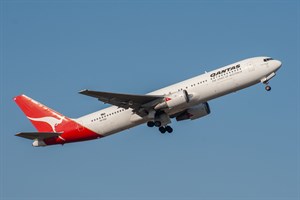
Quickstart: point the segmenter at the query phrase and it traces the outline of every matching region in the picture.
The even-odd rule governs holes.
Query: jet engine
[[[179,121],[190,119],[192,120],[200,118],[205,116],[209,114],[210,114],[210,108],[208,103],[206,102],[192,107],[188,109],[176,117],[176,120]]]
[[[180,106],[184,105],[188,103],[190,99],[189,100],[189,96],[186,90],[182,90],[175,93],[170,94],[165,97],[163,102],[158,104],[153,108],[156,110],[165,109],[167,108],[171,109],[171,108]]]

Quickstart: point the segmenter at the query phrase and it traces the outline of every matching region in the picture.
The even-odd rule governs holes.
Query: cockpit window
[[[273,60],[273,58],[266,58],[265,57],[264,62],[270,61],[268,60]]]

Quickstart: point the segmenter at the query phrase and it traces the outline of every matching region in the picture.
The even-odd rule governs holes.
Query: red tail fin
[[[35,133],[29,132],[16,135],[19,136],[31,139],[31,138],[35,138],[38,134],[42,134],[39,140],[33,143],[34,146],[40,146],[58,144],[62,144],[71,142],[75,142],[94,139],[99,138],[103,136],[89,129],[75,121],[66,117],[59,113],[32,99],[24,95],[21,95],[14,98],[14,100],[38,131],[44,133]],[[58,133],[58,135],[52,134],[53,132]],[[50,138],[47,136],[51,136]]]
[[[24,95],[22,95],[15,97],[14,100],[18,105],[27,117],[39,132],[59,132],[59,130],[56,130],[57,126],[66,124],[68,122],[68,118],[57,112],[34,100]]]

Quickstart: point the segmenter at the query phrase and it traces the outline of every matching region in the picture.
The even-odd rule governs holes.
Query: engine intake
[[[205,103],[200,104],[192,107],[188,109],[176,117],[176,120],[179,121],[190,119],[192,120],[200,118],[205,116],[211,113],[209,105],[206,101]]]

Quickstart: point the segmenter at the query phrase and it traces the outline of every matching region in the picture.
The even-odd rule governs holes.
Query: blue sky
[[[10,200],[53,199],[136,199],[140,200],[157,199],[224,199],[295,200],[300,198],[299,125],[300,117],[299,105],[300,5],[298,1],[15,1],[1,0],[1,7],[1,113],[0,199]],[[271,82],[272,92],[266,92],[263,85],[259,84],[244,90],[209,102],[212,112],[209,116],[193,121],[173,122],[174,134],[163,135],[143,125],[100,140],[42,148],[32,148],[31,142],[14,136],[19,131],[36,131],[11,99],[15,96],[23,93],[70,117],[77,117],[106,107],[96,100],[76,93],[85,88],[104,91],[143,94],[151,91],[242,59],[262,55],[270,56],[282,61],[283,66]]]

